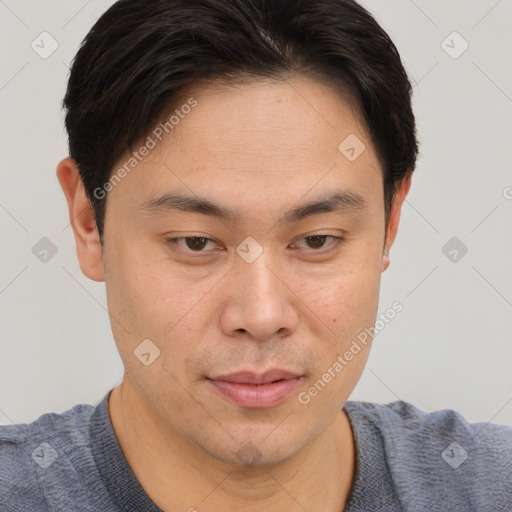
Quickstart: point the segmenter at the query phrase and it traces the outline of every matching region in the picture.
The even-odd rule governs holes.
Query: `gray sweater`
[[[344,407],[352,424],[356,443],[356,472],[345,512],[427,511],[432,512],[491,512],[512,511],[512,427],[486,423],[469,423],[458,413],[450,409],[427,413],[404,401],[396,401],[388,404],[348,401]],[[140,485],[125,459],[110,422],[107,401],[110,391],[96,407],[80,404],[61,414],[51,413],[43,415],[30,424],[0,426],[0,512],[160,512]],[[198,504],[190,503],[190,508],[202,509]]]

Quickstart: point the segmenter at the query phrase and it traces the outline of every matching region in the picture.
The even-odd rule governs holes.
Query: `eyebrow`
[[[217,204],[208,199],[181,193],[166,193],[160,197],[143,202],[136,209],[137,213],[155,216],[162,216],[174,211],[180,211],[201,214],[235,223],[241,218],[240,213],[236,211]],[[318,214],[335,212],[342,213],[364,209],[367,205],[365,199],[359,194],[350,190],[338,189],[330,192],[312,201],[301,204],[284,213],[279,223],[285,222],[290,223],[298,222],[307,217]]]

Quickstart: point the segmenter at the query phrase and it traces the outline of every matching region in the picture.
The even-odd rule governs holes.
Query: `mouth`
[[[245,372],[232,373],[232,374],[206,378],[207,382],[213,386],[216,391],[220,393],[223,397],[243,408],[254,409],[276,407],[292,394],[301,384],[303,377],[302,375],[279,369],[274,369],[263,373]]]

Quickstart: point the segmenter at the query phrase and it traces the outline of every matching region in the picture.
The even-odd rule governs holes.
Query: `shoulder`
[[[41,482],[41,472],[54,463],[59,457],[68,458],[73,450],[79,450],[81,446],[87,445],[89,419],[94,409],[91,405],[79,404],[63,413],[50,413],[44,414],[31,423],[24,423],[0,426],[0,501],[0,510],[48,510]]]
[[[472,444],[483,444],[500,440],[510,445],[512,438],[512,426],[503,425],[489,422],[481,422],[469,423],[458,411],[451,409],[444,409],[431,412],[427,412],[408,402],[400,400],[384,404],[369,402],[347,402],[348,406],[356,413],[393,435],[396,428],[401,429],[401,434],[416,436],[420,435],[426,431],[442,436],[460,436],[467,439]]]
[[[409,503],[418,501],[418,497],[425,493],[425,499],[437,499],[441,502],[481,510],[507,510],[512,500],[512,427],[488,422],[469,423],[458,411],[448,409],[426,412],[406,401],[397,401],[386,404],[363,402],[347,402],[345,407],[356,428],[370,423],[378,432],[382,440],[389,471],[402,496],[403,501]]]
[[[87,430],[90,418],[94,410],[93,406],[86,404],[79,404],[62,413],[47,413],[42,415],[37,419],[30,423],[21,423],[9,425],[0,425],[0,450],[5,454],[13,450],[21,450],[31,452],[41,442],[53,440],[58,444],[69,442],[80,442],[84,434]]]

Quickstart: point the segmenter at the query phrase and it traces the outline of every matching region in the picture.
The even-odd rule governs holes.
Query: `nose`
[[[223,333],[229,336],[238,336],[242,333],[248,334],[256,340],[263,341],[274,337],[288,335],[296,330],[299,322],[298,307],[298,299],[293,290],[293,282],[289,284],[281,266],[264,251],[254,262],[248,263],[240,258],[235,264],[225,291],[229,298],[224,304],[224,308],[221,316],[221,326]]]

